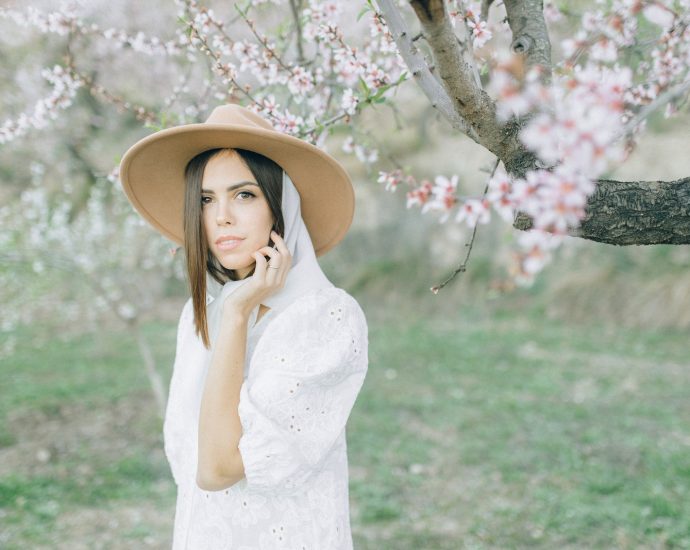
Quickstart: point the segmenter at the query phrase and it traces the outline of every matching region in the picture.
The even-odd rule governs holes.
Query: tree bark
[[[411,0],[410,3],[414,9],[421,24],[425,37],[433,52],[434,64],[442,84],[450,97],[455,110],[470,126],[477,134],[479,143],[501,158],[504,152],[506,136],[496,118],[495,104],[488,94],[477,85],[474,78],[472,68],[464,61],[460,45],[448,17],[445,0]]]
[[[544,80],[550,79],[551,69],[551,46],[547,29],[543,14],[543,0],[504,0],[504,5],[506,9],[508,25],[511,29],[513,37],[511,48],[513,52],[524,56],[526,71],[535,66],[542,66]]]
[[[454,114],[444,114],[454,128],[459,129],[458,116],[471,130],[473,139],[493,153],[502,161],[507,172],[514,177],[523,177],[530,170],[539,168],[538,158],[521,143],[518,133],[527,120],[512,119],[503,125],[497,120],[495,102],[475,81],[471,68],[464,60],[458,39],[451,25],[444,0],[409,0],[432,52],[438,79],[450,99]],[[585,217],[579,227],[569,229],[569,235],[605,243],[621,245],[640,244],[690,244],[690,177],[671,182],[620,182],[600,179],[594,194],[588,198]],[[538,65],[544,68],[543,79],[549,80],[551,69],[551,44],[544,18],[542,0],[504,0],[509,23],[513,36],[512,49],[524,56],[527,68]],[[419,83],[425,80],[419,77],[419,58],[414,59],[414,65],[402,52],[410,46],[403,41],[407,33],[393,32],[393,36],[403,57]],[[401,16],[391,2],[379,0],[387,24],[400,27]],[[533,228],[532,218],[519,212],[514,221],[514,228],[525,230]],[[490,1],[485,3],[487,13]],[[438,108],[437,102],[431,101]]]
[[[617,245],[690,244],[690,176],[670,182],[652,181],[625,182],[609,180],[598,180],[595,192],[590,196],[586,209],[586,214],[579,227],[568,229],[568,235],[604,243]],[[516,228],[525,230],[533,228],[531,217],[521,213],[517,217],[514,224]]]
[[[143,360],[144,368],[156,403],[157,411],[159,418],[163,419],[165,415],[166,403],[166,397],[163,380],[157,369],[155,359],[151,347],[143,334],[139,322],[128,323],[128,330],[136,340],[139,351]]]
[[[401,56],[421,89],[435,109],[450,123],[453,128],[462,132],[478,142],[478,139],[474,131],[466,121],[457,112],[452,104],[451,99],[440,81],[434,76],[433,71],[426,62],[422,53],[418,50],[406,25],[398,10],[394,5],[392,0],[378,0],[378,4],[382,12],[389,30],[395,41]]]

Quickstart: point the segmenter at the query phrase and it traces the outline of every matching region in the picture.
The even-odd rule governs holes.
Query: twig
[[[84,74],[77,69],[73,59],[70,54],[67,60],[67,64],[71,77],[82,82],[88,89],[92,95],[99,95],[108,102],[119,107],[121,109],[127,111],[131,111],[135,116],[139,120],[150,124],[158,120],[158,116],[146,108],[140,105],[135,105],[121,97],[115,95],[99,84],[92,78]]]
[[[634,118],[632,118],[612,141],[616,141],[622,137],[630,134],[638,124],[639,124],[655,110],[676,98],[686,93],[690,88],[690,79],[674,87],[667,90],[641,109]]]
[[[482,85],[481,80],[475,59],[471,32],[469,29],[466,18],[462,15],[460,17],[460,31],[463,36],[458,39],[458,43],[460,44],[462,50],[463,58],[471,70],[476,84],[479,89],[482,89]]]
[[[188,21],[187,24],[201,44],[202,45],[196,47],[203,53],[212,58],[215,63],[215,67],[223,73],[229,81],[255,104],[262,105],[248,91],[249,86],[243,87],[232,77],[225,64],[223,64],[219,55],[213,51],[204,37],[200,34],[198,30],[194,25],[192,21]]]
[[[486,21],[488,21],[489,10],[491,5],[493,2],[493,0],[482,0],[481,5],[480,16],[481,20]]]
[[[234,6],[236,10],[244,20],[251,30],[254,35],[264,48],[270,55],[270,57],[274,58],[283,69],[290,73],[290,75],[294,75],[292,67],[283,62],[278,53],[268,45],[268,39],[260,35],[256,29],[253,21],[248,18],[244,12],[243,13],[236,3]],[[221,32],[228,40],[233,41],[222,28]]]
[[[468,262],[477,231],[478,223],[476,223],[473,230],[470,242],[465,244],[468,249],[464,260],[446,280],[439,285],[434,286],[429,289],[435,294],[436,294],[452,280],[453,280],[458,273],[466,271],[467,262]],[[496,158],[496,160],[490,175],[489,180],[493,177],[500,162],[500,158]],[[489,186],[488,180],[483,193],[483,197],[485,197]]]
[[[297,64],[302,65],[304,61],[304,56],[302,40],[302,33],[300,17],[299,12],[301,8],[301,0],[290,0],[290,4],[294,21],[295,21],[296,31],[296,44],[298,52],[298,57]]]

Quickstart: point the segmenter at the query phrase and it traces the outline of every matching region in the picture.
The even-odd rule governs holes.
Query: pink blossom
[[[590,56],[596,60],[606,62],[615,62],[618,58],[618,50],[614,42],[607,38],[601,38],[592,45],[590,51]]]
[[[292,69],[292,75],[289,79],[287,85],[295,100],[299,103],[304,95],[314,89],[314,76],[302,67],[298,66]]]
[[[475,20],[469,20],[467,24],[471,32],[473,43],[473,47],[480,48],[493,37],[485,21]]]
[[[341,107],[346,113],[351,115],[355,114],[359,100],[355,95],[351,88],[344,89],[343,95],[341,101]]]
[[[305,122],[302,117],[293,114],[286,110],[284,113],[276,112],[274,114],[274,118],[276,122],[275,126],[277,130],[283,132],[294,135],[298,133]]]
[[[512,183],[510,177],[502,170],[497,170],[493,177],[489,181],[486,199],[493,205],[495,209],[504,221],[508,222],[512,222],[514,218],[514,203],[510,196],[512,188]]]
[[[480,200],[476,199],[467,199],[460,207],[456,215],[455,221],[458,222],[466,221],[467,227],[474,228],[479,223],[484,224],[488,223],[490,219],[489,201],[485,199]]]
[[[350,135],[348,136],[347,136],[342,145],[342,151],[346,153],[353,153],[354,151],[354,138]],[[379,183],[383,183],[382,182],[379,178]],[[380,172],[381,175],[385,172]]]
[[[397,186],[402,182],[401,174],[401,170],[396,170],[392,172],[379,171],[378,183],[385,183],[385,190],[393,192],[397,189]]]
[[[360,162],[367,164],[372,164],[378,160],[378,150],[371,148],[367,148],[361,145],[357,144],[354,147],[354,151],[356,156]]]
[[[408,209],[415,205],[422,206],[426,203],[432,194],[433,186],[432,182],[429,180],[423,180],[420,186],[417,188],[408,192],[406,196],[407,200],[406,206]]]
[[[431,190],[431,197],[422,204],[421,212],[425,213],[430,210],[439,211],[444,212],[439,221],[443,223],[448,219],[451,209],[457,202],[457,197],[455,193],[457,188],[458,176],[454,175],[449,179],[442,175],[437,175],[434,181],[434,184]]]
[[[560,157],[558,134],[558,127],[551,116],[545,113],[541,113],[530,121],[528,125],[520,132],[520,138],[525,145],[539,154],[539,157],[549,164],[555,163]]]
[[[653,23],[665,29],[669,27],[673,24],[675,18],[673,12],[659,3],[654,2],[645,6],[642,11],[646,18]]]
[[[493,74],[490,82],[489,89],[496,98],[497,102],[497,116],[499,120],[504,121],[514,116],[520,116],[527,113],[532,107],[532,103],[528,95],[523,93],[518,82],[508,71],[498,68]]]
[[[43,69],[41,73],[43,77],[51,83],[53,88],[49,96],[36,102],[32,111],[22,113],[13,120],[8,118],[0,126],[0,144],[6,143],[26,134],[32,128],[40,129],[46,127],[50,120],[56,119],[58,115],[58,110],[67,108],[72,105],[76,92],[84,84],[75,78],[60,65],[56,65],[51,69]]]

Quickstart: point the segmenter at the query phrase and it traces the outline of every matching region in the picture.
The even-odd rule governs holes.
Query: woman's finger
[[[282,261],[281,255],[279,251],[271,247],[267,246],[260,248],[257,252],[270,256],[269,262],[273,265],[281,265]]]
[[[285,264],[284,259],[278,250],[272,248],[267,246],[268,247],[263,247],[257,252],[270,256],[270,260],[266,266],[266,272],[265,277],[263,280],[266,285],[273,287],[278,286],[282,286],[281,283],[282,273],[285,268],[282,266]]]
[[[272,231],[271,236],[277,248],[283,256],[287,257],[291,256],[283,238],[278,234],[274,231]]]
[[[284,240],[281,236],[274,231],[271,232],[271,237],[274,241],[276,246],[281,253],[281,269],[275,271],[279,271],[280,279],[280,285],[283,286],[284,284],[292,264],[292,256],[289,252]]]
[[[255,268],[253,276],[260,281],[264,281],[266,276],[267,266],[267,262],[263,255],[260,251],[256,251],[251,254],[255,259]]]

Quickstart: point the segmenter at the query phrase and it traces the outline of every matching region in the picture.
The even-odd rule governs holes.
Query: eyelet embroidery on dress
[[[283,541],[284,529],[282,525],[280,526],[279,527],[280,532],[279,535],[276,529],[277,528],[272,528],[273,533],[278,535],[278,540]]]
[[[296,309],[294,317],[276,318],[273,337],[264,339],[253,360],[243,396],[243,430],[247,435],[241,447],[249,475],[246,482],[224,491],[226,497],[220,501],[215,500],[213,492],[207,494],[202,505],[191,514],[179,513],[179,518],[211,519],[205,523],[214,528],[208,531],[204,541],[218,545],[205,548],[220,548],[237,529],[237,542],[249,547],[310,549],[333,548],[335,542],[345,541],[347,518],[337,516],[344,510],[337,507],[342,491],[322,482],[321,474],[314,476],[316,467],[322,474],[327,465],[334,479],[340,474],[332,460],[324,456],[329,438],[337,435],[334,429],[348,418],[340,413],[349,403],[345,395],[350,390],[355,397],[366,369],[364,362],[366,343],[363,320],[360,313],[354,309],[350,298],[329,290],[324,292],[331,304],[318,299],[308,303],[307,309]],[[281,523],[284,498],[308,498],[314,499],[304,503],[303,513],[295,523]],[[303,326],[304,313],[318,309],[323,322],[327,310],[337,323],[321,323],[322,331],[297,333],[296,328]],[[307,526],[317,515],[336,520],[314,540]],[[314,353],[306,363],[297,346],[307,334],[304,345],[323,346],[324,362]],[[212,518],[216,501],[224,506],[223,514],[233,512],[232,516]],[[255,528],[260,539],[253,545],[248,531]],[[191,506],[188,499],[181,497],[180,507]],[[257,434],[272,433],[270,439],[261,439]],[[188,307],[188,324],[191,328],[193,318]],[[333,448],[339,453],[343,446]],[[339,456],[338,468],[343,465]],[[299,468],[293,461],[300,460]],[[274,502],[282,505],[273,508]]]

